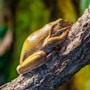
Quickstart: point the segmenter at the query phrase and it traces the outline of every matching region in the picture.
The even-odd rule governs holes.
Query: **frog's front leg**
[[[45,42],[43,46],[47,48],[47,49],[51,49],[57,45],[63,42],[67,36],[70,29],[67,29],[66,31],[61,34],[61,35],[48,38],[47,37],[47,41],[46,39]]]
[[[26,58],[17,68],[18,73],[20,74],[24,74],[33,70],[34,69],[35,69],[40,66],[44,64],[46,61],[46,54],[43,50],[39,50],[41,51],[38,51],[35,53]]]

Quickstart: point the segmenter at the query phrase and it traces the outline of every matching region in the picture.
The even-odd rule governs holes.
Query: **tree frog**
[[[58,45],[64,40],[65,40],[66,37],[72,25],[72,23],[68,21],[66,21],[62,19],[58,19],[58,20],[51,22],[45,25],[45,26],[31,34],[25,41],[23,45],[22,51],[21,52],[20,63],[17,68],[17,72],[20,74],[24,74],[29,72],[32,71],[32,70],[37,68],[46,63],[46,57],[47,55],[50,51],[51,50],[57,45]],[[40,49],[43,47],[45,47],[44,49]]]

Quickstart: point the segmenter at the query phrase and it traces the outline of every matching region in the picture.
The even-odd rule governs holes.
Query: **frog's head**
[[[65,31],[68,29],[70,29],[73,23],[69,21],[61,19],[59,19],[55,21],[51,29],[50,37],[51,36],[60,35]],[[58,32],[59,32],[59,33],[58,34]],[[57,34],[56,35],[56,33],[57,33]]]
[[[53,27],[52,28],[56,30],[59,29],[60,29],[71,26],[72,24],[73,23],[67,20],[59,19],[55,21]]]
[[[72,22],[66,21],[62,19],[59,19],[53,22],[55,24],[53,25],[52,25],[49,35],[44,41],[43,45],[44,49],[43,47],[44,51],[46,51],[47,53],[51,51],[53,47],[54,47],[61,44],[62,43],[63,43],[68,34],[69,30],[70,31],[72,24]]]

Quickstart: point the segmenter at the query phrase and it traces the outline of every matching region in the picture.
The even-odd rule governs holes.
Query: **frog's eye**
[[[70,26],[74,23],[73,22],[65,20],[60,20],[59,23],[59,27],[62,28]]]
[[[68,25],[67,24],[64,20],[63,21],[62,19],[59,23],[60,28],[62,28]]]
[[[52,35],[56,33],[58,29],[60,29],[59,23],[56,24],[52,26],[50,35],[52,36],[54,36]]]
[[[62,34],[64,29],[62,29],[59,25],[59,23],[58,23],[54,25],[53,25],[50,32],[50,37],[58,36]]]
[[[62,19],[59,21],[59,22],[52,26],[51,30],[51,34],[55,33],[58,29],[61,29],[68,26],[68,22],[67,22]]]

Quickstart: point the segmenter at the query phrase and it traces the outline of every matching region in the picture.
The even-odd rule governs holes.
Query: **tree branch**
[[[59,85],[61,85],[69,79],[78,71],[83,67],[89,64],[90,64],[90,6],[78,20],[76,23],[74,23],[68,35],[66,40],[65,41],[62,46],[62,49],[61,49],[58,54],[57,51],[53,50],[49,55],[49,59],[46,60],[48,60],[47,63],[40,67],[27,74],[18,76],[17,78],[10,82],[0,87],[1,90],[52,90],[56,89]],[[64,52],[62,52],[64,47],[66,48]]]

